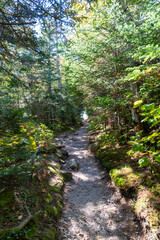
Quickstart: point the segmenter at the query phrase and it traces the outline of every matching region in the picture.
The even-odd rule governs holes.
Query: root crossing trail
[[[60,240],[117,240],[140,240],[145,239],[141,234],[141,228],[135,216],[129,207],[122,201],[122,197],[106,178],[104,178],[105,172],[100,167],[97,161],[89,148],[87,129],[87,123],[76,132],[60,138],[64,143],[69,154],[69,159],[75,159],[79,164],[79,171],[73,171],[73,180],[67,183],[64,190],[64,209],[61,217],[59,221]]]

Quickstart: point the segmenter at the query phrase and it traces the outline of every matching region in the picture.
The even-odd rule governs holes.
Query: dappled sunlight
[[[60,222],[61,239],[80,240],[128,240],[128,232],[130,236],[134,235],[134,239],[138,240],[139,239],[137,234],[140,234],[140,228],[138,224],[132,224],[134,217],[129,207],[120,204],[120,196],[115,190],[103,177],[105,171],[101,171],[98,164],[95,160],[93,154],[89,149],[89,147],[86,128],[82,127],[76,134],[70,134],[70,137],[65,139],[65,144],[66,148],[69,153],[69,157],[68,161],[75,159],[79,165],[79,170],[72,172],[73,176],[73,180],[67,184],[64,190],[64,203],[65,207]]]
[[[89,180],[89,176],[87,176],[87,174],[78,173],[77,172],[76,177],[84,181],[88,181]]]

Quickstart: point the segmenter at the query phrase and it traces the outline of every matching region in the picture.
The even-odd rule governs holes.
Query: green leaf
[[[146,149],[141,145],[143,144],[137,144],[133,146],[132,150],[134,151],[138,151],[142,152]]]
[[[154,109],[155,107],[155,103],[150,103],[152,104],[144,104],[141,108],[141,110],[150,111]]]
[[[154,119],[150,122],[152,123],[152,127],[158,124],[160,122],[156,119]]]
[[[141,158],[143,159],[139,159],[139,161],[138,161],[140,166],[142,167],[146,166],[150,164],[150,160],[147,158]]]
[[[155,147],[151,147],[150,150],[150,151],[155,152]]]
[[[156,162],[160,162],[160,154],[159,156],[155,156],[155,160]]]
[[[139,101],[135,101],[134,104],[133,108],[137,108],[138,107],[142,104],[143,100],[137,100]]]

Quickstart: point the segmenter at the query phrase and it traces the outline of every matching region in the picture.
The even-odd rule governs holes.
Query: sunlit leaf
[[[147,158],[141,158],[143,159],[139,159],[139,161],[138,161],[140,166],[142,167],[146,166],[150,164],[150,160]]]

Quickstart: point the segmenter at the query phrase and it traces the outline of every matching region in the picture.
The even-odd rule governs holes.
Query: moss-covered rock
[[[110,175],[113,183],[121,190],[122,190],[128,194],[132,188],[132,192],[136,193],[136,196],[133,208],[140,219],[143,219],[143,223],[145,220],[145,228],[148,229],[150,228],[155,235],[158,233],[160,224],[160,209],[158,209],[158,192],[155,190],[159,189],[157,186],[158,184],[150,189],[148,186],[152,186],[153,181],[148,179],[144,179],[143,174],[140,174],[136,172],[129,166],[122,166],[117,169],[113,169],[110,171]],[[145,185],[144,183],[145,180]]]
[[[61,171],[64,181],[68,181],[72,180],[73,176],[72,177],[72,172],[66,171]]]
[[[118,169],[113,169],[110,171],[110,175],[112,180],[115,184],[115,185],[121,189],[126,189],[126,190],[134,187],[135,189],[141,182],[141,177],[138,173],[134,172],[134,170],[129,166],[123,166]]]

